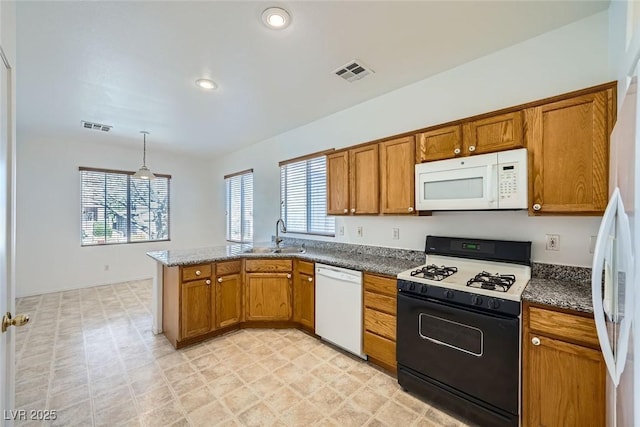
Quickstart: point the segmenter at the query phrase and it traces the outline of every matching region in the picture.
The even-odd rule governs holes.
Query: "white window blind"
[[[253,239],[253,169],[239,173],[225,176],[226,192],[227,240],[237,242],[251,242]]]
[[[317,157],[281,164],[281,217],[285,221],[288,232],[328,235],[335,235],[335,218],[327,216],[326,211],[326,155]]]
[[[81,243],[84,246],[154,241],[169,240],[169,198],[170,176],[156,174],[156,178],[150,181],[134,178],[133,172],[106,170],[81,167]]]

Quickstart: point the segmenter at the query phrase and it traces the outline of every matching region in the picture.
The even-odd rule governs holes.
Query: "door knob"
[[[211,280],[208,279],[205,281],[206,285],[210,285],[211,284]]]
[[[471,152],[474,152],[476,148],[475,146],[469,146],[468,150]]]
[[[218,283],[222,283],[223,281],[222,277],[220,277],[217,279]]]
[[[311,282],[313,281],[313,278],[312,277],[308,277],[308,281]]]
[[[413,207],[409,207],[408,210],[408,212],[413,212],[414,210],[414,208]]]
[[[348,213],[348,209],[346,207],[344,210],[344,213]]]
[[[532,344],[536,346],[539,346],[541,343],[540,339],[537,337],[533,337],[532,340]]]
[[[286,278],[287,277],[289,279],[292,277],[291,274],[287,274]]]
[[[14,319],[9,311],[3,316],[2,323],[2,332],[5,333],[9,326],[23,326],[28,323],[30,319],[27,314],[23,314],[17,315]]]
[[[354,209],[353,207],[351,210],[351,213],[355,213],[356,211],[355,207]]]
[[[195,273],[196,276],[200,276],[201,275],[201,271],[199,270],[198,269]]]
[[[461,150],[459,148],[455,148],[457,149],[454,149],[454,154],[460,154]]]
[[[538,211],[541,209],[541,205],[536,203],[536,204],[533,205],[533,210]]]

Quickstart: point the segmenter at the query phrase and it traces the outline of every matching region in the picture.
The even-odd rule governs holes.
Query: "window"
[[[326,183],[327,172],[326,167],[326,158],[324,154],[301,160],[295,160],[280,162],[281,172],[281,216],[287,227],[287,232],[327,235],[335,235],[335,218],[327,216],[326,211],[327,192]]]
[[[225,176],[226,194],[227,240],[235,242],[251,242],[253,238],[253,169]]]
[[[169,192],[170,176],[156,174],[156,179],[150,180],[137,179],[133,177],[134,172],[116,171],[81,167],[81,243],[84,246],[169,240]]]

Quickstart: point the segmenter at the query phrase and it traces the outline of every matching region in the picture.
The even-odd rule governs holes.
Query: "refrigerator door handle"
[[[592,293],[594,317],[597,332],[603,357],[608,371],[614,383],[617,387],[619,380],[613,350],[609,341],[607,331],[603,304],[602,285],[602,273],[605,260],[605,254],[609,247],[609,237],[613,227],[620,196],[619,189],[616,187],[607,206],[602,220],[600,226],[595,245],[592,269]]]

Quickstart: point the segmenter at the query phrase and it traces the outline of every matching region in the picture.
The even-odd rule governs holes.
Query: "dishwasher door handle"
[[[336,270],[325,268],[316,268],[316,276],[322,276],[343,281],[355,283],[361,283],[361,275],[346,274],[342,272]]]

